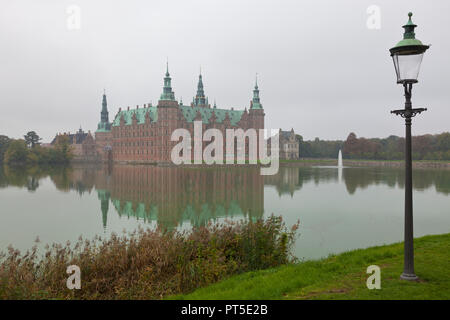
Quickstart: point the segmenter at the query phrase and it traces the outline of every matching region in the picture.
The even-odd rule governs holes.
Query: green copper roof
[[[183,115],[187,122],[193,122],[196,117],[198,112],[200,113],[203,123],[208,124],[211,117],[214,111],[217,123],[222,123],[225,119],[227,113],[229,117],[231,125],[235,126],[240,120],[244,111],[240,110],[228,110],[215,108],[211,108],[186,106],[178,106],[181,110]]]
[[[403,39],[396,44],[395,48],[406,46],[423,46],[423,44],[420,40],[416,39]]]
[[[214,108],[208,108],[208,98],[205,97],[202,76],[200,72],[198,84],[197,95],[193,99],[193,106],[189,106],[183,105],[180,99],[179,108],[187,122],[191,123],[197,118],[199,114],[203,123],[209,124],[214,112],[215,117],[215,122],[222,123],[228,114],[231,126],[236,126],[239,122],[244,112],[243,110],[233,110],[218,109],[214,102]],[[118,112],[111,126],[120,126],[121,118],[123,118],[126,125],[131,125],[135,115],[138,124],[144,124],[147,114],[148,114],[152,122],[156,122],[158,119],[158,110],[157,106],[148,106],[150,107],[139,108],[128,110],[122,110]],[[161,100],[170,100],[175,101],[174,94],[171,87],[171,80],[167,64],[166,74],[165,75],[163,92],[161,96]],[[251,109],[264,109],[260,101],[258,84],[256,78],[251,105]],[[106,131],[107,128],[99,123],[98,132]]]
[[[156,122],[158,118],[157,106],[149,106],[151,107],[146,107],[137,109],[123,110],[118,112],[112,124],[112,126],[119,126],[121,117],[123,117],[125,122],[125,125],[131,125],[132,123],[133,116],[136,115],[137,123],[141,124],[145,123],[145,118],[147,113],[148,113],[152,122]]]
[[[98,123],[98,127],[96,131],[97,132],[109,132],[111,131],[110,126],[111,128],[111,124],[109,123],[100,122]]]
[[[402,52],[402,54],[409,54],[413,53],[414,54],[423,52],[429,48],[429,46],[424,45],[421,41],[415,38],[415,34],[414,29],[418,26],[413,23],[411,18],[413,14],[409,11],[408,16],[409,18],[407,23],[403,27],[405,31],[403,35],[403,39],[397,43],[394,47],[390,49],[391,54]],[[410,48],[401,48],[403,47],[412,47]]]
[[[111,132],[111,130],[103,129],[98,129],[94,132]]]
[[[186,121],[190,123],[194,121],[199,111],[203,123],[208,124],[214,111],[217,123],[221,123],[225,120],[227,113],[230,119],[230,124],[234,126],[238,124],[244,112],[243,110],[230,110],[222,109],[180,105],[179,107]],[[133,116],[136,115],[137,124],[144,124],[146,115],[148,113],[152,122],[156,122],[158,119],[158,111],[156,106],[146,107],[137,109],[123,110],[118,112],[111,126],[120,126],[120,118],[124,118],[125,125],[131,125],[132,123]],[[103,132],[99,128],[98,132]]]

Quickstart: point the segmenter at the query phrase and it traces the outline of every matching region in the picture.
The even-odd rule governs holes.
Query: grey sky
[[[100,118],[102,91],[106,89],[111,120],[120,107],[142,105],[151,101],[156,104],[162,89],[166,58],[168,57],[172,83],[177,99],[181,97],[185,103],[190,102],[195,93],[199,70],[201,65],[206,95],[221,108],[249,108],[256,71],[261,92],[261,100],[266,112],[266,128],[293,128],[306,138],[343,139],[353,130],[358,136],[383,137],[393,134],[403,135],[403,120],[388,113],[392,109],[401,107],[403,102],[402,88],[395,83],[395,73],[388,51],[401,38],[408,11],[413,11],[417,38],[432,46],[424,58],[418,84],[413,88],[413,103],[415,107],[429,107],[428,111],[413,121],[413,134],[436,133],[450,130],[450,63],[450,38],[448,31],[449,0],[421,1],[338,0],[288,1],[235,0],[217,1],[169,1],[43,0],[39,1],[1,0],[0,5],[0,133],[17,138],[29,130],[35,130],[48,142],[57,132],[76,131],[81,124],[84,129],[94,131]],[[66,26],[66,8],[73,4],[81,7],[81,29],[69,31]],[[369,30],[365,24],[369,16],[366,11],[371,4],[381,8],[381,30]]]

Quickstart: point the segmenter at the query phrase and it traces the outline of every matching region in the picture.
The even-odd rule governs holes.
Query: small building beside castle
[[[97,161],[97,153],[95,150],[95,141],[90,131],[84,132],[80,126],[79,130],[74,133],[66,132],[57,134],[48,147],[54,147],[58,140],[65,137],[67,141],[71,148],[73,160],[78,161],[87,161],[85,160],[93,161]]]
[[[279,159],[290,160],[294,160],[299,159],[299,142],[293,129],[293,128],[289,131],[282,131],[280,128],[279,135],[280,138],[279,143]]]
[[[220,129],[225,138],[225,130],[229,128],[246,130],[251,128],[258,129],[264,129],[264,111],[260,100],[257,80],[253,92],[253,98],[250,102],[249,110],[222,109],[217,107],[215,102],[212,107],[205,96],[202,75],[199,75],[196,95],[190,105],[185,105],[181,100],[177,101],[171,85],[171,78],[167,66],[162,93],[156,107],[149,103],[135,108],[119,109],[113,121],[109,123],[109,116],[105,92],[103,96],[101,115],[95,135],[96,151],[100,160],[107,161],[148,163],[153,162],[171,162],[171,150],[179,142],[170,140],[174,129],[183,128],[189,131],[193,138],[194,121],[201,121],[203,132],[210,128]],[[207,145],[203,142],[203,148]]]
[[[299,159],[300,155],[299,154],[299,146],[300,144],[292,127],[291,131],[284,131],[280,128],[278,133],[274,136],[267,139],[268,154],[271,154],[271,149],[272,139],[279,138],[278,149],[274,151],[279,153],[279,159],[284,160],[294,160]]]

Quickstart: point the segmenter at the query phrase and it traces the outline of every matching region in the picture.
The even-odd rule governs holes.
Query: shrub
[[[65,245],[57,244],[46,248],[46,252],[40,258],[36,246],[23,255],[12,248],[0,256],[0,299],[158,299],[171,294],[187,293],[197,288],[217,281],[233,274],[276,266],[294,261],[291,251],[298,223],[289,230],[280,217],[271,216],[265,220],[254,222],[227,222],[194,229],[189,232],[185,232],[142,229],[120,236],[114,234],[108,239],[102,240],[99,236],[90,241],[80,238],[73,247],[69,242]],[[81,290],[69,290],[66,286],[67,275],[66,268],[70,265],[78,265],[81,270]]]

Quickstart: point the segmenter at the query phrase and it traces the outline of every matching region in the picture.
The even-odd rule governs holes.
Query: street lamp
[[[419,278],[415,275],[414,268],[413,229],[412,179],[411,134],[411,128],[412,118],[416,115],[428,109],[424,108],[412,108],[411,98],[412,84],[419,82],[417,80],[423,56],[429,46],[423,45],[421,41],[415,38],[414,28],[418,26],[411,21],[412,14],[410,11],[408,23],[403,26],[405,30],[403,39],[394,47],[389,50],[392,56],[397,77],[397,83],[403,85],[405,98],[405,109],[391,111],[391,113],[398,115],[405,119],[405,180],[405,214],[404,237],[404,270],[400,278],[406,280],[416,280]]]

